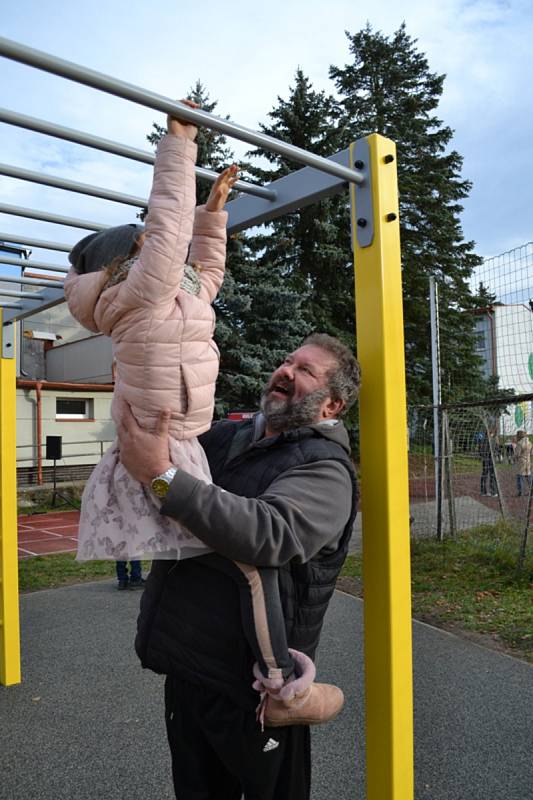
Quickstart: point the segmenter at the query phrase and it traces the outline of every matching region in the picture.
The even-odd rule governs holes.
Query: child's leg
[[[131,560],[130,563],[130,582],[140,582],[142,579],[142,575],[141,560]]]
[[[129,583],[127,565],[127,561],[116,561],[116,571],[118,583],[117,586],[118,589],[123,590],[128,589]]]
[[[344,701],[343,693],[338,687],[314,682],[316,671],[312,660],[305,654],[288,648],[278,582],[278,570],[271,568],[259,568],[226,559],[215,553],[201,557],[203,563],[228,575],[236,584],[239,589],[241,611],[244,633],[257,660],[254,666],[255,689],[261,693],[261,699],[257,711],[257,717],[261,725],[276,726],[318,724],[335,718],[342,708]]]
[[[277,682],[279,687],[294,671],[294,662],[289,653],[279,591],[277,570],[272,568],[258,568],[232,561],[213,553],[202,557],[203,563],[227,574],[237,585],[239,589],[243,629],[264,678]]]

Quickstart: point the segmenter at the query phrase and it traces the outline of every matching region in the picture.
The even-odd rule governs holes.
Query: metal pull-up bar
[[[60,272],[65,274],[69,271],[68,267],[46,262],[34,261],[25,259],[21,261],[20,259],[0,256],[0,264],[4,264],[13,266],[22,267],[25,269],[33,269]],[[2,279],[0,275],[0,281]]]
[[[105,199],[140,208],[148,206],[148,199],[129,195],[83,183],[77,182],[46,174],[17,167],[2,163],[0,163],[0,175],[75,192],[86,195]]]
[[[0,242],[7,243],[24,244],[30,247],[66,252],[70,252],[72,248],[72,245],[27,237],[25,234],[16,234],[0,231]]]
[[[33,300],[40,300],[44,297],[41,293],[37,292],[26,292],[11,290],[4,289],[0,287],[0,296]]]
[[[125,157],[138,162],[153,165],[155,161],[155,155],[151,152],[138,149],[116,142],[25,115],[0,107],[0,122],[13,125],[22,128],[93,148],[105,152]],[[276,200],[276,192],[272,189],[244,181],[239,179],[234,185],[235,191],[253,195],[271,200]],[[213,182],[218,178],[218,173],[196,165],[195,172],[197,177]]]
[[[4,38],[0,36],[0,54],[10,59],[74,81],[136,103],[217,131],[221,133],[285,157],[293,161],[310,166],[340,178],[348,182],[359,184],[364,182],[364,175],[360,172],[335,163],[327,159],[270,136],[246,128],[198,109],[194,109],[166,97],[112,77]]]
[[[60,215],[53,214],[49,212],[11,205],[11,204],[0,203],[0,213],[3,213],[67,226],[95,231],[104,230],[111,226],[103,224]]]
[[[63,289],[63,280],[46,280],[44,276],[41,278],[33,278],[9,275],[0,275],[0,282],[7,282],[26,285],[41,286],[56,289]],[[18,266],[22,266],[23,262],[18,261]]]

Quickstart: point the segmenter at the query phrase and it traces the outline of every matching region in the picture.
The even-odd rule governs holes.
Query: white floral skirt
[[[77,560],[101,560],[178,559],[202,555],[212,550],[176,522],[160,514],[161,501],[148,488],[131,477],[119,460],[118,440],[115,440],[91,474],[83,493],[79,528]],[[207,483],[212,483],[206,455],[197,439],[178,440],[169,437],[170,458],[174,465]]]

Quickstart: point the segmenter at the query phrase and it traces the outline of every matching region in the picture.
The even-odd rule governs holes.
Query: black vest
[[[230,695],[247,706],[256,701],[257,696],[248,690],[251,665],[251,654],[242,634],[238,591],[231,579],[211,569],[208,575],[200,557],[178,562],[154,562],[150,578],[142,599],[136,647],[143,665],[159,672],[178,675],[192,681],[207,684]],[[343,464],[351,477],[353,488],[352,511],[336,551],[326,554],[322,552],[305,564],[291,563],[279,570],[280,591],[284,610],[289,645],[314,657],[325,613],[346,555],[356,513],[358,494],[354,468],[344,448],[310,428],[303,428],[259,441],[236,456],[232,455],[235,436],[250,438],[252,422],[238,423],[223,421],[201,438],[210,466],[214,484],[243,497],[255,497],[264,493],[277,476],[297,466],[315,461],[333,459]]]

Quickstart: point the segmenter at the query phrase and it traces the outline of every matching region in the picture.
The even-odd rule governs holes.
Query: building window
[[[88,398],[87,399],[69,398],[56,398],[56,420],[74,420],[93,419],[93,400]]]

